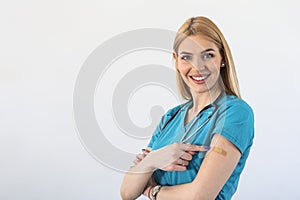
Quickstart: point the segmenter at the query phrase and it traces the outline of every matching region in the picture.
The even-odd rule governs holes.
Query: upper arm
[[[241,154],[237,147],[224,137],[220,135],[216,134],[213,137],[211,144],[212,150],[208,151],[203,161],[196,177],[192,183],[192,187],[195,187],[196,195],[198,196],[202,196],[206,199],[215,199],[218,194],[232,173],[240,158]],[[213,150],[215,146],[222,149],[227,152],[225,156]]]
[[[211,150],[207,153],[196,176],[196,178],[190,183],[172,186],[164,186],[158,194],[158,199],[193,199],[210,200],[215,199],[218,194],[228,178],[231,174],[239,160],[241,156],[240,152],[230,141],[223,137],[219,135],[215,134],[213,138],[212,145],[213,146],[217,144],[217,147],[222,149],[226,151],[226,156],[224,156]]]
[[[254,119],[252,110],[246,103],[241,102],[230,105],[227,105],[225,110],[221,113],[217,119],[210,145],[212,149],[206,154],[195,179],[192,184],[193,185],[198,188],[197,193],[201,194],[205,193],[205,197],[210,197],[207,199],[215,199],[233,172],[241,157],[252,144],[252,142],[254,135]],[[225,156],[213,150],[213,147],[217,147],[227,152]]]

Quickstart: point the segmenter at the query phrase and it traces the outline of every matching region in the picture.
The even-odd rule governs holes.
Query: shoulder
[[[175,117],[175,115],[185,108],[186,104],[187,106],[189,102],[190,104],[190,101],[183,103],[176,106],[166,111],[164,115],[162,117],[160,123],[160,128],[164,127],[169,121]]]
[[[240,151],[243,154],[250,145],[251,147],[254,136],[254,114],[252,109],[250,105],[244,100],[235,96],[230,95],[226,95],[219,104],[216,125],[214,132],[220,134],[236,146]]]
[[[225,95],[225,96],[220,106],[221,110],[231,113],[234,113],[240,116],[243,115],[249,116],[253,117],[254,113],[253,110],[249,104],[244,100],[238,97],[231,95]]]
[[[189,101],[184,103],[183,103],[176,106],[168,110],[167,111],[164,115],[163,118],[168,119],[172,117],[178,113],[180,111],[189,103],[191,102]]]
[[[165,116],[172,116],[182,109],[188,102],[187,103],[183,103],[176,106],[172,108],[171,108],[168,110],[167,111],[165,114]]]

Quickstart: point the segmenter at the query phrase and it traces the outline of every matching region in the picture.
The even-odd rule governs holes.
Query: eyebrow
[[[211,51],[216,51],[214,49],[210,48],[208,49],[207,49],[201,52],[201,54]],[[192,55],[192,53],[184,51],[179,53],[181,54],[185,54]]]

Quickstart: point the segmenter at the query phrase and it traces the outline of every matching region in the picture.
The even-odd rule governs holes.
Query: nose
[[[200,71],[206,69],[206,65],[204,61],[200,58],[196,59],[195,60],[192,64],[194,68],[198,71]]]

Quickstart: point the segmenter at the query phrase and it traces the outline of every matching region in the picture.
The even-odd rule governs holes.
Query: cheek
[[[177,65],[177,67],[176,67],[178,71],[182,74],[186,74],[190,69],[190,66],[189,65],[185,63],[180,63],[180,61]]]
[[[212,63],[210,66],[209,64],[209,69],[212,73],[217,74],[220,72],[220,64],[217,62]]]

